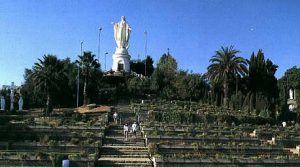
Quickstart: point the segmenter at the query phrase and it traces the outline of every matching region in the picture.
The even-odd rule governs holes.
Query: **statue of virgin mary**
[[[117,46],[117,48],[124,48],[128,49],[129,45],[129,40],[131,29],[131,28],[126,22],[126,20],[124,16],[122,16],[120,22],[114,24],[114,36]]]

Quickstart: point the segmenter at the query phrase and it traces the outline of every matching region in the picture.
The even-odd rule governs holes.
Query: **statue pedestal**
[[[116,72],[124,72],[129,73],[130,71],[130,55],[128,53],[127,49],[123,48],[116,48],[116,50],[112,57],[113,57],[113,61],[112,70]]]
[[[287,103],[290,111],[293,112],[294,112],[294,110],[298,107],[297,103],[295,99],[288,99]]]

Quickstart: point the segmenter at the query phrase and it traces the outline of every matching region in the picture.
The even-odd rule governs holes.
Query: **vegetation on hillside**
[[[287,70],[284,76],[277,81],[275,74],[278,66],[269,59],[266,59],[262,50],[258,50],[257,55],[253,52],[249,60],[239,56],[240,51],[236,50],[233,46],[228,47],[222,47],[214,53],[210,60],[210,64],[207,68],[207,73],[201,74],[194,73],[178,69],[178,65],[176,60],[169,52],[162,55],[155,68],[153,64],[153,59],[148,55],[145,60],[131,60],[131,68],[134,75],[123,77],[107,77],[103,75],[100,67],[100,63],[91,52],[84,52],[83,56],[79,56],[77,61],[71,62],[69,58],[65,59],[59,59],[54,55],[46,55],[37,61],[31,69],[25,69],[24,77],[25,81],[23,86],[22,93],[25,103],[25,108],[40,107],[46,106],[47,111],[53,107],[75,107],[77,94],[77,76],[78,64],[80,68],[79,97],[79,104],[97,103],[97,104],[113,102],[119,99],[143,99],[150,98],[174,100],[185,100],[192,101],[240,110],[258,115],[266,115],[273,118],[277,118],[286,114],[288,110],[287,104],[288,94],[288,89],[292,87],[298,92],[300,83],[300,69],[296,67]],[[299,97],[299,92],[295,94]],[[296,98],[299,104],[299,98]]]

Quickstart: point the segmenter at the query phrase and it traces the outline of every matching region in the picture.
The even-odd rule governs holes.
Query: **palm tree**
[[[83,104],[86,105],[87,103],[87,85],[89,80],[91,76],[95,70],[99,70],[100,69],[100,65],[97,59],[95,59],[95,55],[94,55],[90,52],[84,52],[82,56],[80,54],[79,59],[77,62],[81,67],[81,72],[84,78],[84,88],[83,92],[84,96],[84,100]]]
[[[36,91],[41,91],[45,94],[47,99],[46,102],[46,113],[50,112],[52,107],[51,100],[52,102],[51,97],[53,93],[59,89],[58,85],[61,79],[64,75],[66,75],[64,71],[63,65],[59,59],[57,59],[57,57],[53,55],[43,55],[43,60],[39,59],[38,58],[38,62],[34,64],[33,69],[31,76],[36,87],[35,88]]]
[[[223,105],[228,108],[228,103],[229,89],[228,84],[229,86],[229,75],[232,74],[235,76],[242,75],[244,76],[248,71],[247,68],[247,63],[245,59],[241,57],[235,55],[241,51],[235,50],[233,46],[229,46],[231,47],[221,47],[221,49],[217,51],[215,55],[210,59],[211,64],[208,67],[208,76],[211,81],[215,81],[216,82],[221,81],[223,85],[223,91],[224,95],[223,100]]]

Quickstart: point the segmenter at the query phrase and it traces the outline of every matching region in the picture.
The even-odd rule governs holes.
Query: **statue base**
[[[293,112],[294,112],[297,107],[298,107],[298,105],[295,99],[288,99],[287,103],[290,111]]]
[[[128,52],[126,48],[116,48],[116,50],[112,57],[113,57],[113,60],[112,71],[117,72],[124,72],[129,73],[130,71],[130,54],[129,56]]]

